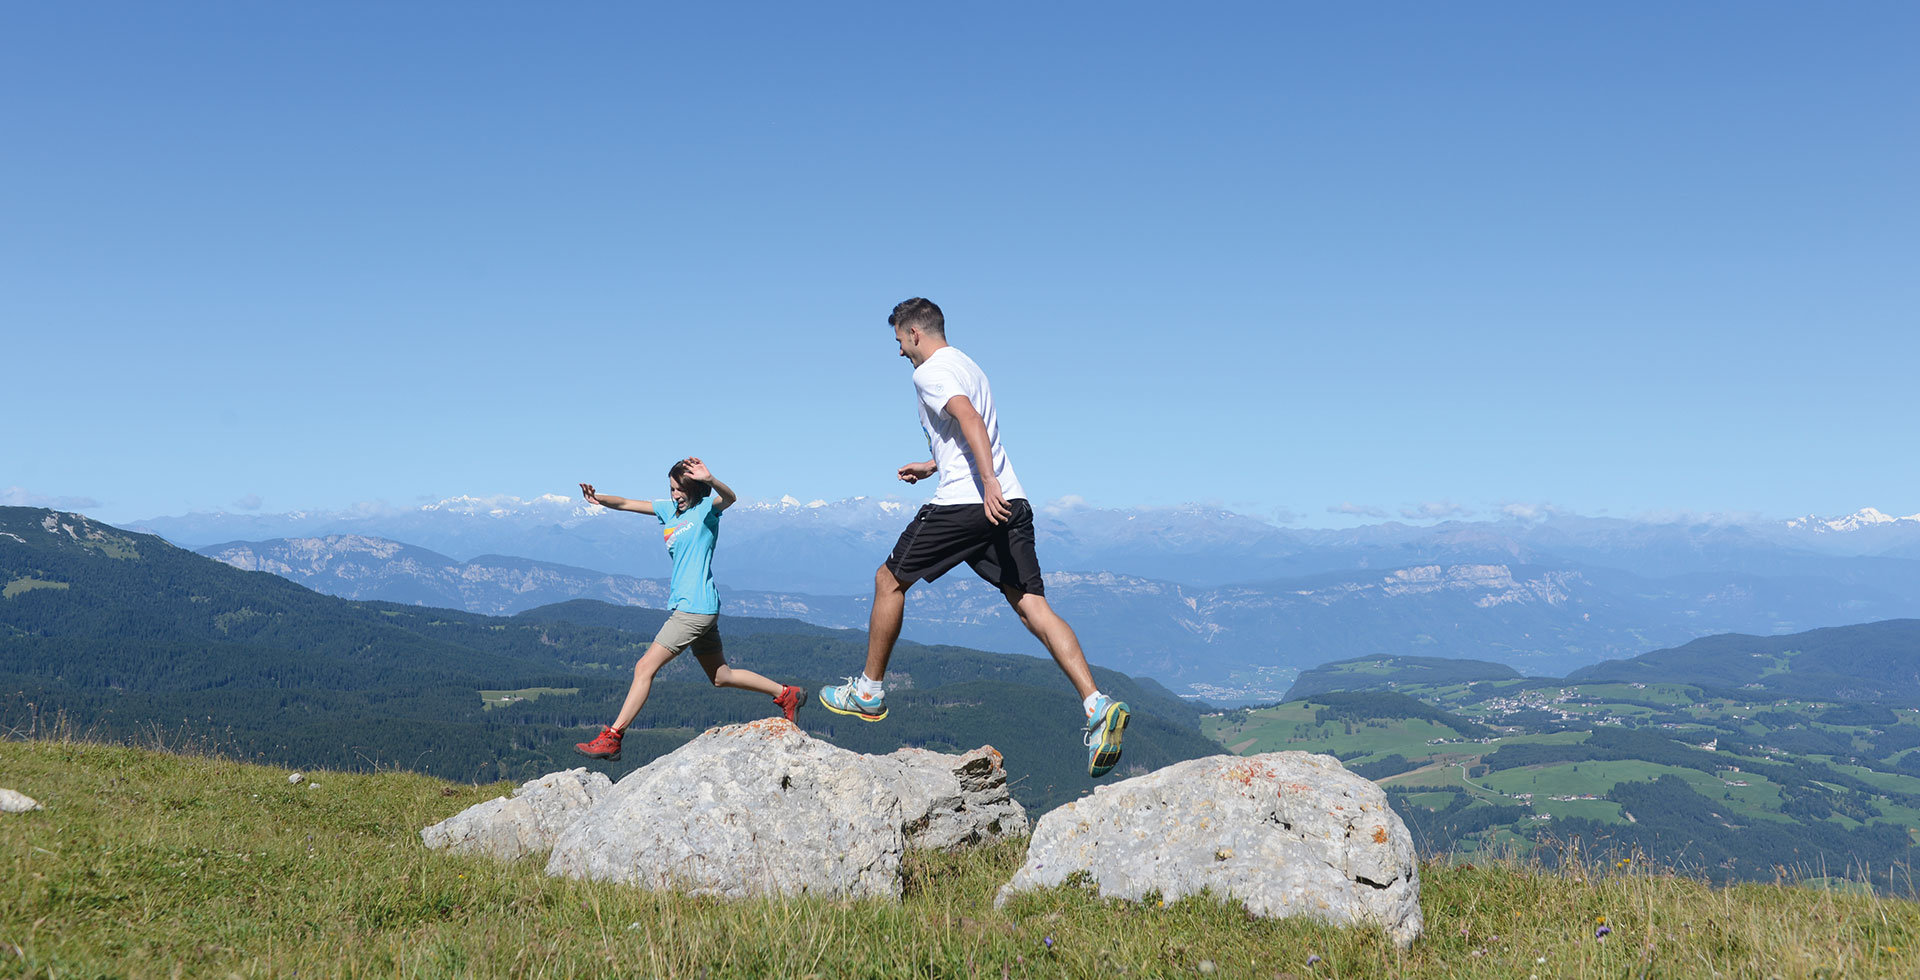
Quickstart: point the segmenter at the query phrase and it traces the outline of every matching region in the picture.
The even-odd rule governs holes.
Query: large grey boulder
[[[42,805],[30,797],[10,789],[0,788],[0,812],[20,813],[43,809]]]
[[[988,747],[957,757],[911,749],[880,758],[859,754],[810,737],[789,722],[776,718],[714,729],[625,777],[558,837],[547,866],[547,873],[730,897],[809,894],[860,897],[899,897],[901,856],[910,846],[948,847],[1023,834],[1028,826],[1023,809],[1008,797],[998,753]]]
[[[549,851],[559,834],[613,785],[605,773],[589,772],[585,767],[549,774],[527,782],[514,790],[511,797],[499,797],[473,806],[449,819],[421,830],[421,838],[427,847],[461,853],[483,854],[509,861],[523,856]]]
[[[1093,795],[1053,810],[1038,820],[1025,863],[998,895],[999,904],[1020,892],[1064,884],[1078,872],[1102,895],[1138,900],[1155,891],[1168,901],[1208,889],[1216,896],[1243,901],[1250,913],[1270,917],[1305,915],[1339,924],[1377,924],[1400,946],[1410,945],[1423,929],[1412,837],[1377,785],[1352,773],[1330,756],[1278,751],[1250,757],[1218,756],[1188,761],[1098,789]]]

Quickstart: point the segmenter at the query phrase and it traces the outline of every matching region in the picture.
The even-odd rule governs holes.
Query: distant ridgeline
[[[570,748],[615,713],[639,658],[665,613],[588,601],[568,602],[507,618],[321,595],[269,573],[241,571],[146,535],[129,533],[69,512],[0,507],[0,734],[22,735],[60,722],[83,734],[213,750],[238,758],[291,766],[354,769],[401,767],[461,780],[522,779],[584,763]],[[990,743],[1004,752],[1017,799],[1040,811],[1089,791],[1076,695],[1049,659],[902,643],[890,676],[892,714],[883,725],[857,722],[808,706],[800,720],[810,732],[861,752],[885,752],[907,744],[954,752]],[[714,725],[768,716],[776,710],[764,697],[711,687],[689,656],[664,670],[619,762],[603,766],[616,779]],[[864,664],[864,635],[787,621],[724,617],[729,660],[813,691]],[[1100,687],[1135,708],[1122,773],[1219,752],[1199,731],[1199,708],[1153,683],[1095,667]],[[494,705],[483,705],[480,691],[498,692]]]
[[[1568,682],[1610,681],[1686,683],[1724,691],[1762,691],[1779,696],[1875,702],[1920,708],[1920,619],[1899,619],[1861,625],[1818,629],[1790,635],[1765,637],[1729,634],[1701,638],[1676,648],[1657,651],[1625,660],[1604,661],[1568,674]]]
[[[1331,753],[1384,786],[1426,850],[1469,854],[1504,846],[1538,847],[1549,860],[1575,841],[1587,852],[1642,859],[1720,880],[1772,880],[1780,873],[1867,879],[1883,890],[1911,892],[1905,873],[1920,829],[1920,620],[1897,620],[1773,637],[1719,635],[1627,660],[1598,664],[1565,678],[1522,678],[1498,664],[1374,656],[1325,665],[1302,675],[1285,703],[1210,716],[1207,733],[1240,754],[1290,748]]]

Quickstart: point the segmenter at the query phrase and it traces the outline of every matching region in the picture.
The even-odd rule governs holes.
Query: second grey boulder
[[[1213,895],[1240,900],[1252,914],[1268,917],[1304,915],[1342,924],[1377,924],[1399,945],[1409,945],[1422,931],[1417,865],[1411,836],[1377,785],[1348,771],[1331,756],[1278,752],[1249,757],[1217,756],[1183,762],[1097,790],[1095,794],[1050,811],[1037,823],[1025,863],[998,896],[1002,903],[1019,892],[1064,884],[1081,873],[1100,894],[1135,900],[1156,892],[1167,901],[1209,889]]]

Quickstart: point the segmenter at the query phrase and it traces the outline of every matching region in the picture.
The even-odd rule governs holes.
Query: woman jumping
[[[635,668],[632,684],[615,721],[592,740],[574,746],[588,757],[618,760],[623,733],[645,704],[656,672],[689,646],[714,685],[768,693],[791,722],[807,693],[797,686],[783,686],[755,672],[729,667],[725,661],[718,624],[719,600],[711,571],[721,513],[738,499],[730,487],[715,478],[698,456],[676,462],[669,470],[670,499],[636,500],[597,493],[591,484],[579,484],[585,501],[613,509],[651,515],[661,521],[672,565],[668,618]]]

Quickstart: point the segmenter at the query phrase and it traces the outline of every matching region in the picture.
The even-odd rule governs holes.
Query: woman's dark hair
[[[674,463],[668,473],[670,480],[681,487],[688,497],[689,505],[696,504],[703,500],[711,491],[710,485],[702,481],[688,478],[684,479],[689,468],[685,460]]]

